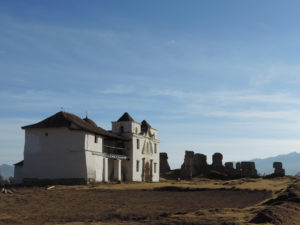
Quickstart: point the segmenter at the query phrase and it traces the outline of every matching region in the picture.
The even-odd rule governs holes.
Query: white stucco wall
[[[85,131],[71,130],[67,128],[44,128],[40,129],[34,128],[36,129],[26,129],[25,134],[24,160],[23,175],[24,178],[53,179],[80,178],[87,179],[87,174],[85,156],[84,152],[85,136]]]
[[[38,129],[34,129],[26,129],[25,134],[24,161],[24,165],[22,170],[16,170],[17,174],[22,174],[24,178],[51,179],[64,179],[81,178],[87,181],[95,181],[100,182],[105,180],[109,175],[110,179],[113,175],[114,163],[112,159],[107,160],[101,154],[103,150],[103,138],[98,135],[95,142],[95,135],[79,130],[71,130],[67,128],[48,128]],[[131,140],[124,142],[125,146],[129,151],[129,160],[121,160],[122,175],[122,179],[126,178],[126,181],[142,181],[143,163],[143,158],[145,158],[145,162],[153,162],[152,167],[152,180],[155,182],[159,181],[159,142],[156,129],[151,128],[150,133],[155,135],[150,137],[149,134],[140,134],[141,128],[141,124],[136,122],[125,121],[121,122],[112,122],[112,129],[114,133],[119,133],[122,125],[125,133],[121,134]],[[139,171],[136,170],[136,165],[137,159],[139,162]],[[140,139],[140,146],[137,150],[137,139]],[[154,143],[157,147],[157,152],[154,151]],[[156,164],[156,173],[154,170],[154,164]],[[105,168],[104,161],[108,163]],[[143,151],[144,144],[147,148]]]
[[[95,154],[98,152],[98,153],[102,152],[103,141],[102,137],[97,135],[96,138],[97,138],[97,142],[95,142],[95,136],[94,134],[86,133],[85,136],[85,142],[84,146],[85,154],[87,169],[87,179],[90,181],[94,181],[99,182],[103,181],[103,157],[99,155]]]
[[[132,180],[135,181],[142,181],[142,171],[143,173],[142,164],[143,158],[145,158],[145,162],[149,162],[149,164],[151,160],[153,160],[152,175],[153,175],[152,180],[154,182],[158,182],[159,180],[159,143],[157,140],[153,140],[147,137],[140,135],[134,135],[132,138],[132,152],[133,150],[132,159],[132,169],[133,167],[132,174]],[[139,161],[139,171],[136,170],[136,163],[138,159]],[[137,139],[139,139],[140,144],[140,148],[138,150],[137,145]],[[157,150],[155,154],[154,150],[154,143],[156,143],[157,147]],[[154,163],[156,163],[156,172],[154,172]],[[148,149],[143,151],[143,150],[144,145],[147,149],[148,146]],[[150,144],[151,146],[152,144],[152,152],[151,149]]]
[[[122,135],[126,137],[131,139],[131,141],[127,143],[127,147],[129,150],[129,161],[123,162],[123,167],[128,171],[127,180],[132,181],[142,181],[143,164],[142,163],[143,158],[145,158],[145,162],[153,162],[152,171],[152,178],[153,182],[159,182],[159,148],[158,131],[153,128],[150,129],[150,133],[155,136],[150,137],[148,134],[140,135],[141,129],[141,124],[136,122],[126,121],[122,121],[120,122],[112,122],[112,132],[115,133],[120,134],[120,128],[122,125],[124,132]],[[148,147],[149,145],[149,151],[143,152],[143,147],[146,141]],[[136,168],[137,160],[139,161],[139,169],[137,172]],[[137,140],[138,138],[140,143],[139,150],[137,147]],[[157,147],[156,154],[154,151],[154,143]],[[156,163],[156,172],[154,172],[154,163]]]

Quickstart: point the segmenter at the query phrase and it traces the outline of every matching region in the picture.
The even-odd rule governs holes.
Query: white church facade
[[[159,143],[157,130],[151,127],[145,120],[140,123],[134,121],[127,112],[116,121],[112,122],[112,130],[108,131],[101,128],[95,122],[88,118],[81,118],[73,114],[61,111],[50,117],[35,124],[22,127],[25,131],[24,160],[15,165],[15,182],[28,184],[41,183],[71,183],[69,184],[96,182],[121,181],[136,181],[159,182]]]

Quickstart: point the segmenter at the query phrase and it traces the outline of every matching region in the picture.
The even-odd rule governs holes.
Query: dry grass
[[[231,189],[236,188],[236,189],[259,190],[266,190],[274,192],[282,190],[289,185],[293,183],[295,178],[291,177],[284,177],[280,178],[273,179],[251,178],[247,178],[231,180],[226,181],[222,180],[214,180],[203,178],[196,178],[191,181],[181,180],[182,181],[177,181],[161,179],[161,181],[157,183],[143,183],[137,182],[117,184],[113,183],[108,183],[106,184],[102,183],[94,185],[84,186],[59,186],[58,189],[72,189],[76,190],[87,189],[112,190],[149,190],[165,186],[173,186],[185,188],[189,187],[192,188],[215,189]]]
[[[58,186],[54,189],[48,190],[44,188],[20,188],[12,195],[0,195],[0,224],[65,224],[79,225],[88,224],[160,224],[220,224],[224,222],[230,223],[243,224],[247,223],[261,212],[268,215],[276,212],[279,222],[285,219],[290,222],[294,219],[289,217],[289,213],[295,213],[295,209],[299,209],[296,200],[286,201],[282,204],[278,204],[277,197],[289,193],[295,193],[291,196],[297,195],[299,180],[289,177],[266,180],[267,179],[244,179],[225,181],[220,180],[198,179],[177,182],[165,180],[159,183],[138,183],[104,184],[81,186]],[[271,197],[276,200],[269,201]],[[294,186],[294,190],[290,189]],[[284,216],[280,216],[283,212]],[[284,206],[284,209],[279,208]]]

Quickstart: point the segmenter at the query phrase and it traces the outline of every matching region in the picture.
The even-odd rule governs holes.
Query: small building
[[[112,122],[112,130],[108,131],[100,127],[93,121],[89,117],[81,118],[71,113],[61,111],[46,119],[34,124],[22,127],[25,131],[24,160],[19,163],[15,164],[15,182],[28,184],[39,183],[66,183],[75,184],[80,183],[118,181],[138,181],[159,182],[159,143],[157,130],[151,127],[148,122],[144,120],[140,123],[136,122],[128,113],[124,113],[117,121]]]

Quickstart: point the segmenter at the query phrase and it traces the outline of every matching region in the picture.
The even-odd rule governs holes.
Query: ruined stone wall
[[[215,153],[214,155],[213,153],[212,160],[212,169],[220,172],[225,172],[224,169],[222,162],[223,158],[223,155],[220,153]]]
[[[259,177],[255,166],[255,162],[251,162],[245,161],[236,163],[236,168],[234,168],[233,162],[226,162],[224,167],[222,161],[224,156],[220,153],[213,154],[212,159],[212,165],[207,164],[207,159],[206,155],[197,153],[196,154],[192,151],[185,151],[185,157],[184,162],[181,167],[180,174],[181,178],[187,179],[191,179],[193,177],[199,176],[210,177],[214,177],[211,175],[218,175],[219,179],[221,177],[226,179],[228,178],[251,177]],[[282,162],[274,162],[273,166],[275,170],[273,176],[285,176],[285,171],[282,167]]]
[[[282,167],[282,163],[280,162],[274,162],[273,165],[274,171],[274,175],[277,176],[285,176],[285,171]]]
[[[206,173],[208,169],[207,160],[207,159],[206,155],[197,153],[198,154],[194,154],[193,163],[193,175],[197,175]]]
[[[181,172],[180,174],[181,178],[190,179],[193,177],[193,168],[194,156],[194,152],[192,151],[185,151],[185,155],[184,162],[181,167]]]
[[[234,169],[233,164],[233,162],[226,162],[225,165],[225,171],[228,176],[232,177],[237,175],[236,169]]]
[[[162,153],[164,152],[160,153],[160,174],[162,174],[170,171],[171,170],[168,162],[168,157],[167,153]]]
[[[247,162],[243,161],[245,162],[241,162],[241,176],[244,177],[256,177],[257,175],[257,171],[255,167],[255,162]]]

